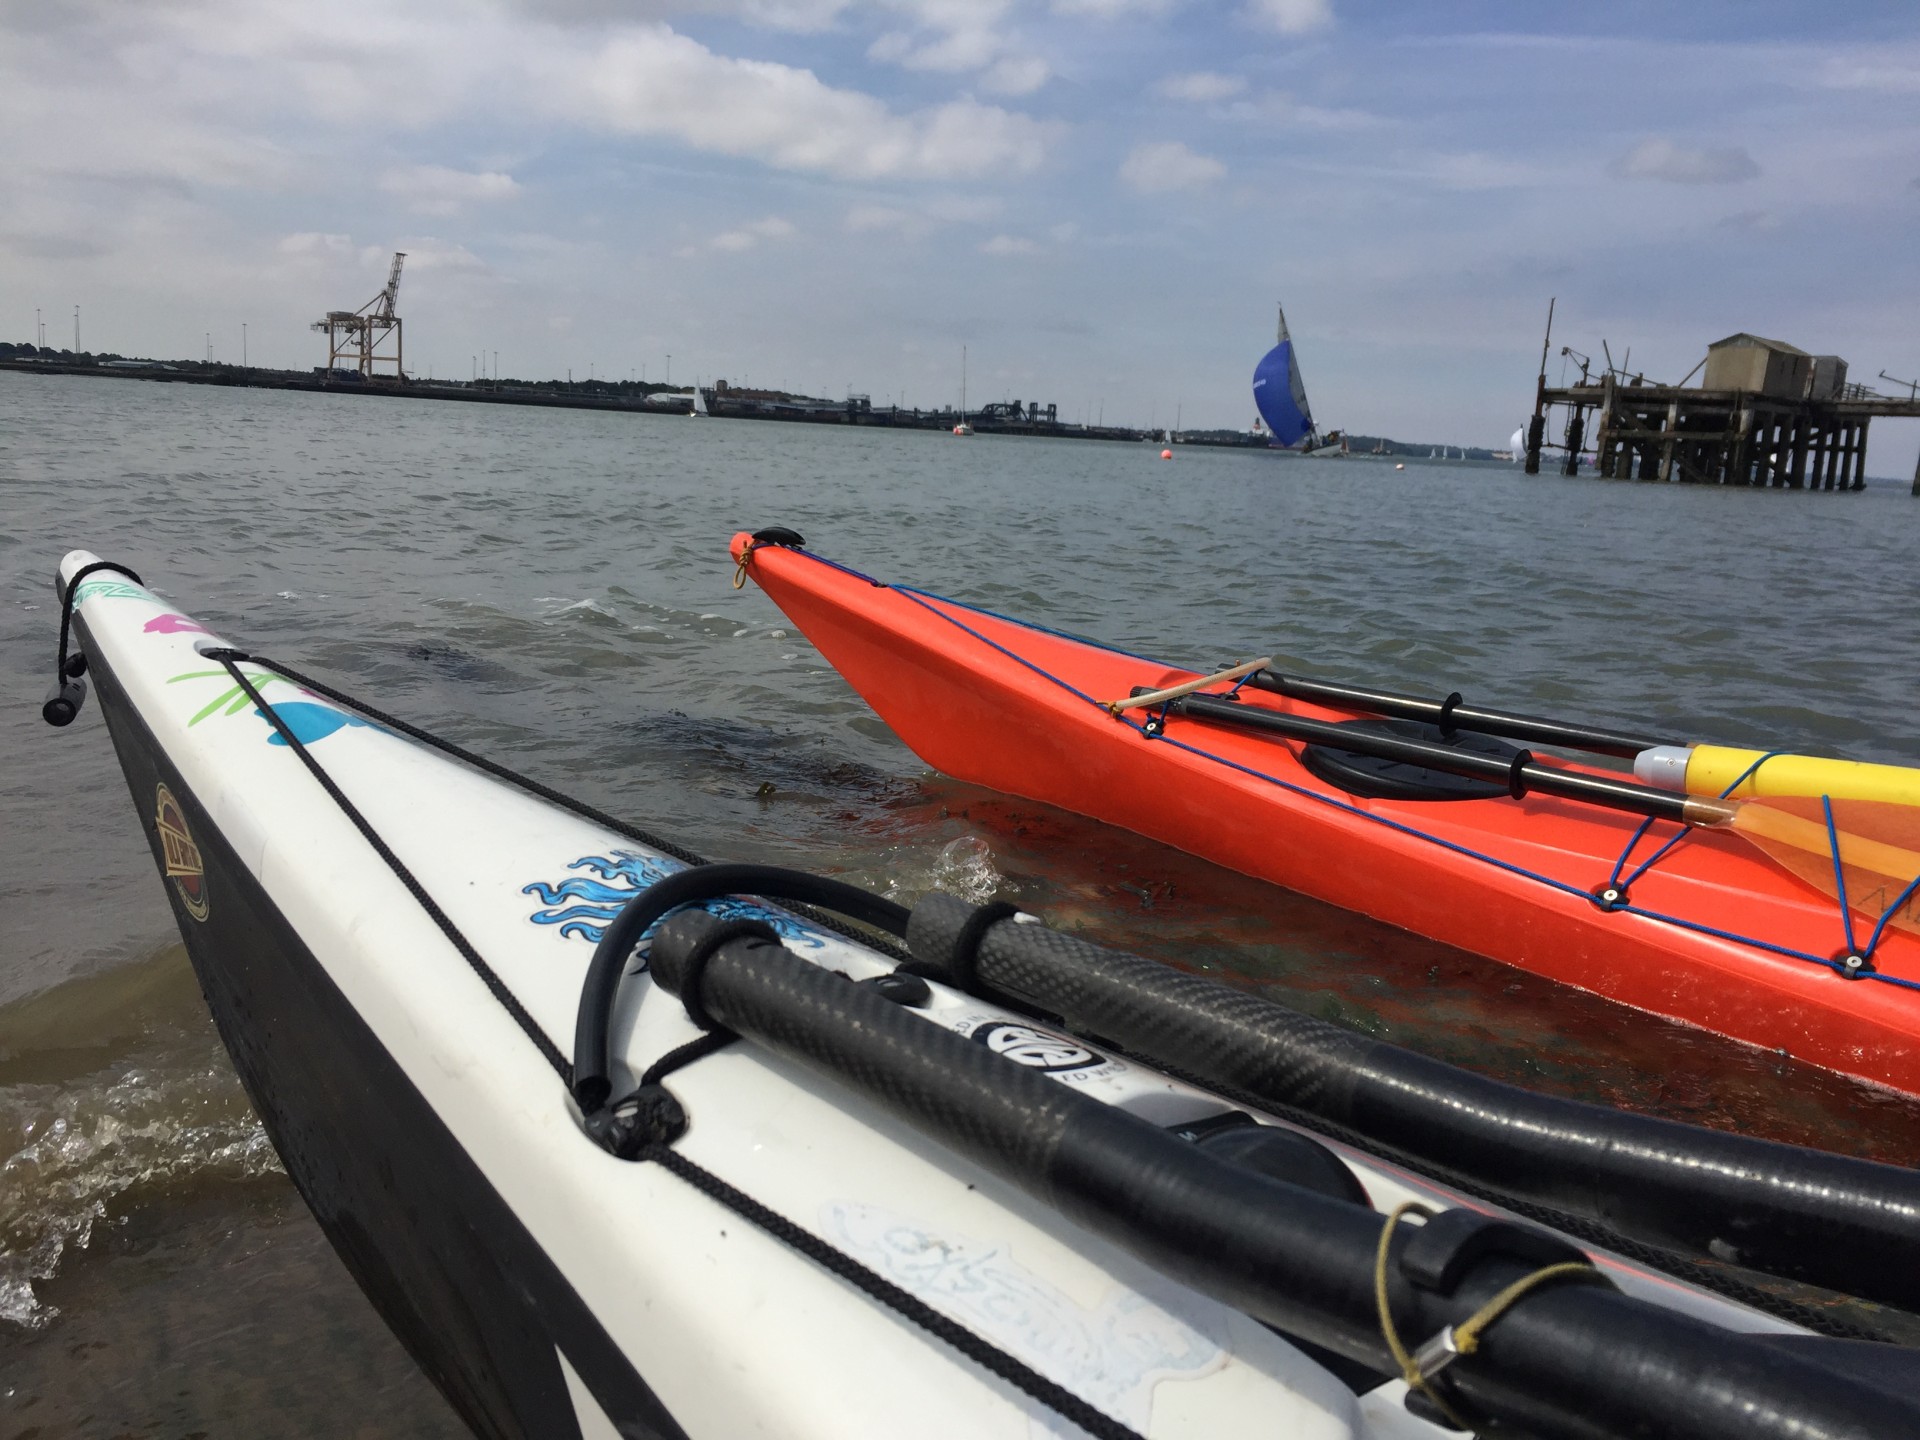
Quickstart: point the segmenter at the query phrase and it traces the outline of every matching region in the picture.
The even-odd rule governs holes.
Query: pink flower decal
[[[180,633],[209,633],[203,626],[183,615],[175,613],[169,613],[156,616],[145,624],[144,629],[146,633],[175,634]]]

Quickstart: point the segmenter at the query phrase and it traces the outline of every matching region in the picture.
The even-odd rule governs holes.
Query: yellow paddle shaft
[[[1732,798],[1773,795],[1788,796],[1819,796],[1920,805],[1920,769],[1784,754],[1770,757],[1739,785]],[[1697,744],[1691,750],[1685,770],[1685,789],[1690,794],[1718,796],[1766,753],[1761,751]]]

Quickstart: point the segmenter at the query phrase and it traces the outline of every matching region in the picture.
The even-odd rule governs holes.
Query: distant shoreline
[[[507,382],[363,381],[332,380],[299,372],[222,365],[150,363],[124,364],[0,358],[0,370],[31,374],[320,393],[364,398],[375,397],[586,410],[656,416],[689,416],[692,395],[653,386],[652,394],[685,395],[684,403],[653,403],[634,394],[607,393],[604,382],[586,382],[595,388],[540,390]],[[825,401],[812,408],[789,407],[777,414],[715,401],[709,393],[709,412],[700,418],[946,431],[960,418],[955,412],[843,407]],[[967,421],[978,434],[1159,444],[1166,432],[1125,427],[1086,426],[970,415]],[[1253,437],[1237,440],[1188,435],[1178,444],[1266,451],[1266,445]]]
[[[688,416],[692,394],[665,386],[602,381],[545,383],[550,389],[523,382],[409,380],[405,382],[326,379],[315,373],[195,362],[46,359],[0,354],[0,371],[211,386],[581,410],[657,416]],[[962,418],[956,410],[911,410],[789,396],[792,403],[764,403],[746,397],[752,392],[705,390],[709,418],[945,432]],[[1082,425],[969,412],[965,418],[976,434],[1188,446],[1240,450],[1300,460],[1298,452],[1270,447],[1261,436],[1230,431],[1179,431],[1175,440],[1164,428]],[[1426,452],[1441,447],[1398,443],[1373,436],[1356,436],[1348,460],[1502,465],[1490,452],[1467,446],[1460,458],[1442,460]],[[649,402],[649,396],[673,396],[668,403]]]

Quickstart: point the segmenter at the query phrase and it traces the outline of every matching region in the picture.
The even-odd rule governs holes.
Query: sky
[[[1920,5],[1818,6],[1747,0],[1567,7],[1482,0],[506,0],[0,0],[0,338],[71,344],[76,304],[84,349],[231,361],[252,363],[305,368],[325,359],[310,321],[373,297],[395,249],[408,252],[400,298],[410,371],[465,378],[480,364],[512,377],[609,376],[744,383],[926,406],[957,403],[965,346],[970,400],[1056,401],[1064,419],[1245,428],[1253,418],[1249,381],[1283,303],[1320,424],[1454,444],[1500,445],[1529,410],[1549,298],[1557,302],[1549,381],[1559,380],[1561,344],[1677,382],[1719,337],[1743,329],[1849,359],[1854,380],[1920,375]],[[1875,474],[1909,473],[1920,422],[1878,423],[1868,461]]]

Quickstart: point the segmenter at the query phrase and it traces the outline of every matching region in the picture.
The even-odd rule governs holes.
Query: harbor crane
[[[330,379],[356,375],[362,381],[373,379],[388,365],[395,380],[404,383],[402,322],[395,309],[405,252],[395,252],[386,285],[374,298],[355,311],[329,311],[323,320],[313,323],[312,330],[327,333],[329,354],[324,376]]]

